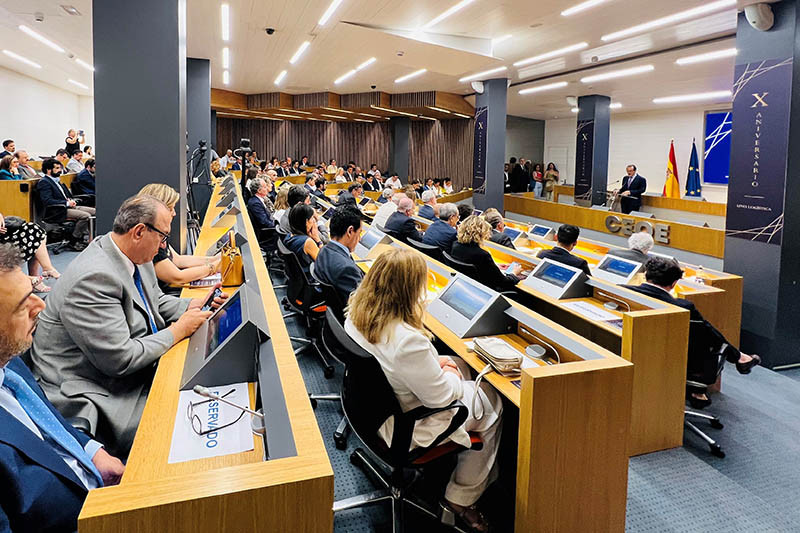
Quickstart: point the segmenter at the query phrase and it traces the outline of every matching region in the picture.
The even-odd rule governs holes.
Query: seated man
[[[373,225],[381,226],[385,228],[387,222],[389,218],[397,209],[398,204],[402,198],[406,198],[405,194],[399,192],[395,192],[391,189],[386,188],[383,194],[384,198],[388,196],[390,200],[384,203],[377,211],[373,218]]]
[[[31,351],[32,371],[50,400],[71,423],[105,443],[109,450],[123,458],[128,454],[141,416],[157,362],[173,345],[192,334],[212,313],[200,309],[207,297],[189,300],[163,294],[158,286],[152,260],[160,248],[164,247],[169,236],[172,214],[168,207],[153,197],[143,195],[127,199],[117,212],[112,231],[93,240],[86,250],[73,260],[48,296],[47,307],[41,315]]]
[[[84,169],[84,165],[82,164],[83,152],[79,150],[73,153],[71,158],[68,161],[66,167],[67,172],[76,174],[80,172]]]
[[[360,201],[363,196],[363,186],[359,182],[354,182],[349,185],[347,191],[352,195],[356,202]]]
[[[410,217],[413,215],[414,203],[410,198],[404,196],[398,203],[397,210],[389,216],[385,226],[386,231],[392,236],[397,238],[403,242],[407,243],[409,238],[419,241],[423,241],[423,236],[418,230],[415,221]]]
[[[30,347],[38,316],[46,304],[32,292],[30,281],[20,268],[21,258],[14,245],[4,244],[0,247],[0,311],[5,319],[0,322],[0,468],[4,488],[0,508],[0,531],[76,531],[77,519],[88,490],[118,483],[125,467],[119,460],[109,455],[100,444],[72,427],[47,400],[23,361],[16,357]]]
[[[356,264],[351,255],[360,239],[362,227],[362,216],[359,210],[352,206],[344,206],[336,209],[331,217],[329,226],[331,239],[329,243],[323,246],[319,252],[315,262],[315,275],[323,282],[333,286],[339,294],[342,306],[346,305],[350,295],[360,283],[363,277],[363,272]],[[344,309],[333,309],[342,318]],[[327,302],[330,307],[332,302]]]
[[[267,198],[270,187],[264,179],[258,177],[251,179],[248,183],[248,187],[251,193],[251,196],[247,203],[247,210],[254,228],[256,230],[268,228],[274,228],[276,224],[267,207]]]
[[[382,204],[389,202],[391,198],[394,193],[392,189],[385,189],[381,191],[381,195],[377,198],[377,203]],[[366,186],[366,181],[365,184]]]
[[[514,249],[515,248],[511,239],[507,234],[503,233],[505,227],[503,218],[498,211],[492,209],[484,213],[484,219],[489,223],[492,228],[492,233],[490,239],[490,241],[500,245]]]
[[[69,164],[70,156],[66,149],[62,149],[58,149],[55,155],[55,160],[59,162],[62,166],[62,169],[66,169],[68,162]]]
[[[459,222],[459,217],[457,205],[450,203],[438,205],[439,209],[439,216],[428,228],[424,234],[422,242],[429,245],[436,246],[449,254],[457,237],[457,232],[456,228]]]
[[[44,176],[36,185],[36,189],[43,208],[53,205],[54,206],[66,206],[66,220],[72,220],[76,222],[72,237],[72,246],[79,251],[86,247],[84,241],[89,235],[89,220],[95,213],[95,207],[79,206],[68,188],[59,181],[62,171],[62,164],[52,158],[43,162],[42,169]]]
[[[12,155],[15,153],[16,149],[15,141],[11,139],[7,139],[2,142],[3,149],[0,153],[0,159],[8,155]]]
[[[15,155],[18,161],[18,171],[20,175],[23,179],[28,179],[37,178],[38,174],[34,168],[29,165],[29,156],[27,152],[23,150],[19,150]]]
[[[437,208],[437,200],[436,202],[437,194],[433,189],[423,191],[421,198],[424,205],[419,209],[418,215],[423,218],[435,221]]]
[[[95,195],[95,161],[93,158],[87,160],[84,168],[73,180],[72,189],[75,194],[82,195]]]
[[[754,366],[758,365],[762,359],[757,355],[748,355],[731,346],[722,334],[704,319],[693,303],[687,300],[673,297],[670,293],[684,274],[676,260],[659,257],[652,257],[645,263],[645,276],[646,282],[638,286],[628,286],[627,288],[654,298],[690,311],[690,319],[695,327],[690,330],[687,370],[687,377],[705,384],[715,383],[717,378],[718,356],[724,356],[728,362],[735,363],[738,373],[749,374]],[[711,403],[704,390],[691,389],[687,393],[687,397],[694,408],[703,408]]]
[[[315,196],[324,200],[326,199],[325,191],[327,186],[327,182],[323,176],[317,176],[314,182],[315,188],[309,193]]]
[[[654,241],[652,237],[649,233],[643,231],[634,233],[628,238],[628,245],[629,249],[610,248],[608,254],[644,264],[648,258],[648,254],[654,246]]]
[[[548,250],[541,250],[536,257],[553,260],[580,269],[587,275],[591,275],[590,269],[586,260],[573,255],[570,253],[574,248],[577,243],[580,231],[576,226],[565,224],[560,226],[557,232],[557,245]]]

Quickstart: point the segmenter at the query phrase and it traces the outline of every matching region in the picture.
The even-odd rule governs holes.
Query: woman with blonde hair
[[[464,220],[458,227],[457,240],[453,245],[451,253],[454,258],[474,266],[477,271],[477,281],[497,291],[506,291],[512,289],[520,280],[518,276],[521,272],[520,264],[515,264],[510,272],[502,273],[489,252],[480,247],[485,240],[490,240],[492,229],[489,223],[477,216],[471,215]]]
[[[347,179],[344,174],[344,168],[340,167],[336,170],[336,172],[334,180],[336,183],[346,183]]]
[[[153,259],[154,268],[162,290],[167,290],[169,285],[183,285],[193,281],[201,279],[217,272],[219,268],[221,258],[220,254],[210,257],[182,255],[176,252],[168,243],[165,249],[159,248],[157,255]],[[165,184],[155,183],[147,185],[140,190],[139,194],[153,197],[165,204],[171,210],[173,218],[176,214],[175,209],[181,195],[171,187]]]
[[[474,381],[469,380],[469,368],[461,359],[439,355],[423,325],[424,305],[427,288],[427,265],[420,254],[412,250],[392,249],[379,256],[349,300],[345,331],[378,361],[404,412],[420,407],[441,408],[458,399],[471,410],[466,422],[450,436],[449,440],[470,448],[469,432],[478,432],[483,442],[482,450],[465,450],[458,455],[458,463],[446,488],[443,503],[452,509],[467,528],[481,533],[489,530],[488,524],[474,505],[489,484],[496,479],[495,465],[500,436],[502,401],[492,388],[477,388]],[[428,447],[450,424],[453,412],[447,411],[430,416],[416,423],[412,437],[412,447]],[[379,435],[390,446],[395,421],[391,417],[379,428]],[[483,405],[483,416],[478,420],[472,412],[474,402]]]
[[[288,199],[288,193],[291,187],[290,185],[285,185],[280,188],[277,193],[276,198],[274,202],[274,211],[272,214],[273,218],[277,221],[281,219],[289,208]]]

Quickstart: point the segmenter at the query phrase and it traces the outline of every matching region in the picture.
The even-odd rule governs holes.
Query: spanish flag
[[[674,141],[671,141],[669,157],[666,174],[666,179],[662,195],[669,198],[681,198],[681,193],[679,181],[677,173],[677,165],[674,147]]]

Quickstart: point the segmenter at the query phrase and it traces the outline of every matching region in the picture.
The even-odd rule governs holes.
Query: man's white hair
[[[637,250],[645,254],[647,254],[654,246],[654,241],[651,235],[646,232],[636,232],[631,235],[628,240],[628,247],[633,250]]]
[[[431,190],[427,190],[422,193],[422,197],[421,198],[422,202],[427,204],[428,203],[436,199],[436,193]]]

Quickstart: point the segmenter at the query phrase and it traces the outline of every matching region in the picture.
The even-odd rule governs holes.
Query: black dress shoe
[[[686,398],[693,409],[703,409],[711,405],[712,401],[710,398],[703,399],[697,398],[691,394],[691,393],[687,392]]]
[[[756,355],[752,355],[752,359],[745,363],[741,363],[737,362],[736,365],[737,371],[741,374],[749,374],[752,368],[760,364],[761,360],[760,356]]]

